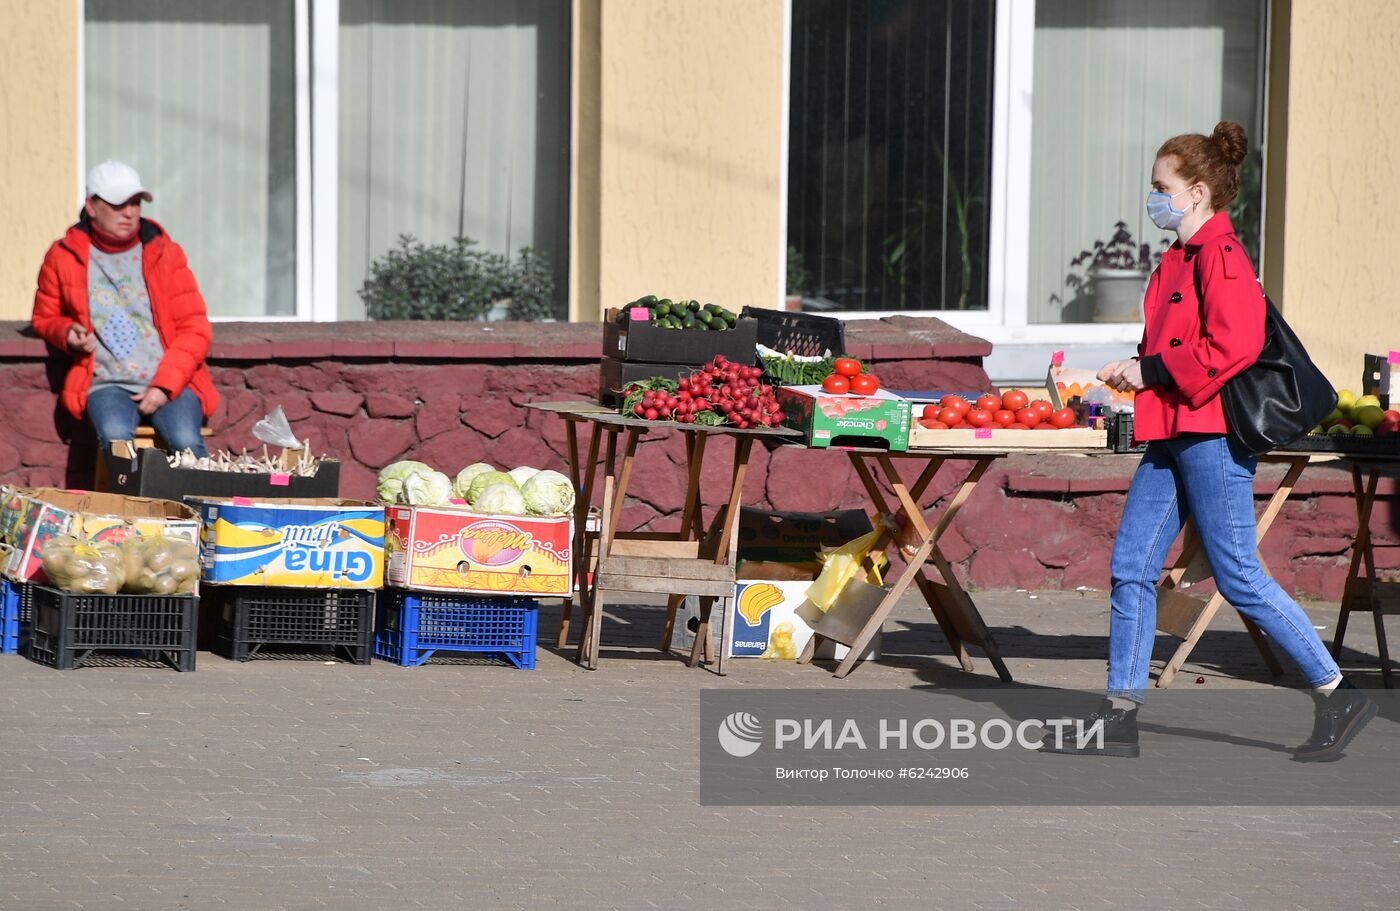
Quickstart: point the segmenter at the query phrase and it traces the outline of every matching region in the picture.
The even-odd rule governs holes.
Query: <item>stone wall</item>
[[[212,448],[253,448],[252,423],[280,404],[299,436],[311,438],[314,449],[342,459],[342,496],[372,498],[376,470],[398,458],[416,458],[451,472],[474,461],[565,469],[566,438],[561,420],[519,407],[530,401],[590,399],[596,392],[601,332],[594,325],[448,324],[416,323],[218,324],[210,366],[225,401],[210,422]],[[943,541],[946,552],[973,586],[984,588],[1107,588],[1109,554],[1135,457],[1082,458],[1021,455],[998,461]],[[11,324],[0,329],[0,377],[10,401],[8,432],[0,436],[0,480],[30,485],[89,486],[96,449],[90,430],[57,409],[55,392],[63,364],[46,358],[44,346]],[[1266,543],[1264,555],[1280,582],[1300,595],[1337,600],[1356,523],[1349,474],[1320,465],[1309,470]],[[980,390],[990,385],[979,363],[990,347],[935,320],[893,319],[848,324],[848,349],[871,363],[889,388]],[[756,448],[745,489],[745,503],[784,511],[866,507],[860,482],[841,453]],[[643,442],[622,526],[658,530],[676,526],[683,493],[685,453],[678,433],[658,432]],[[1386,480],[1372,527],[1383,545],[1376,551],[1381,568],[1400,569],[1394,484]],[[713,507],[724,498],[731,444],[721,437],[710,445],[702,484],[704,502]],[[952,462],[936,476],[931,492],[941,498],[950,495],[966,467]],[[1281,470],[1265,466],[1258,489],[1265,492]]]

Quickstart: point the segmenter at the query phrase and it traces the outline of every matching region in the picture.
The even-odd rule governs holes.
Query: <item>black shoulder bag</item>
[[[1336,391],[1310,358],[1302,344],[1269,298],[1265,295],[1265,338],[1263,348],[1256,362],[1228,381],[1220,392],[1229,437],[1249,452],[1259,454],[1284,447],[1304,436],[1334,409],[1338,400]],[[1195,275],[1195,287],[1201,307],[1201,322],[1204,330],[1204,300],[1199,271]]]

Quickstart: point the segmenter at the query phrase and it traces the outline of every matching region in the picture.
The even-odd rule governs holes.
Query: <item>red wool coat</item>
[[[1145,299],[1145,329],[1138,353],[1144,357],[1158,355],[1173,384],[1169,386],[1151,385],[1136,395],[1134,436],[1142,441],[1172,438],[1183,433],[1225,433],[1226,425],[1219,393],[1227,381],[1255,363],[1264,345],[1265,298],[1251,263],[1226,213],[1220,211],[1199,228],[1186,244],[1174,243],[1150,278]],[[1202,296],[1197,296],[1197,276]]]
[[[205,417],[211,415],[220,401],[205,363],[213,336],[205,304],[182,249],[153,221],[142,219],[140,225],[143,269],[154,322],[165,352],[151,384],[166,390],[172,400],[188,387],[196,394]],[[60,401],[73,416],[82,418],[95,367],[95,354],[72,355],[67,348],[67,333],[75,323],[92,332],[88,298],[88,264],[91,238],[83,224],[73,225],[47,252],[39,274],[32,318],[33,329],[50,345],[74,358],[64,380]]]

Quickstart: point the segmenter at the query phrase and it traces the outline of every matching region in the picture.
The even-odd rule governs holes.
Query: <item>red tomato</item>
[[[1015,414],[1017,422],[1031,429],[1042,422],[1042,416],[1038,410],[1031,406],[1020,408]]]
[[[1002,407],[1008,410],[1015,412],[1029,404],[1029,397],[1023,392],[1018,390],[1014,390],[1002,396]]]
[[[958,409],[951,407],[944,407],[938,414],[937,419],[950,427],[961,422],[963,415]]]
[[[976,407],[980,408],[993,413],[1002,409],[1002,401],[999,396],[992,394],[984,394],[977,399],[976,403]]]
[[[1055,410],[1052,404],[1046,400],[1035,400],[1028,405],[1037,411],[1043,420],[1049,417]]]
[[[1003,427],[1011,426],[1016,420],[1014,412],[1003,408],[994,412],[993,417],[994,422]]]
[[[949,425],[937,420],[923,419],[919,421],[920,426],[926,429],[935,430],[939,430],[948,429]]]
[[[926,404],[923,408],[921,417],[925,419],[931,419],[936,420],[941,408],[939,404]]]
[[[872,395],[879,389],[879,381],[873,374],[861,374],[849,378],[850,392],[855,395],[867,396]]]
[[[856,376],[861,373],[861,365],[856,359],[844,357],[835,359],[833,368],[836,373],[848,378]]]
[[[1048,419],[1049,423],[1056,429],[1063,429],[1071,427],[1075,424],[1076,419],[1076,415],[1073,409],[1066,407],[1052,413]]]
[[[850,383],[847,378],[839,374],[832,374],[823,381],[822,387],[825,392],[832,394],[847,394],[850,390]]]
[[[976,428],[984,427],[993,422],[993,417],[992,412],[980,407],[975,407],[966,415],[966,422]]]
[[[939,401],[940,405],[945,408],[951,407],[960,408],[964,413],[972,407],[965,399],[960,396],[949,394],[943,396]]]
[[[1012,424],[1005,429],[1016,430],[1029,430],[1033,428],[1025,424],[1018,422]]]

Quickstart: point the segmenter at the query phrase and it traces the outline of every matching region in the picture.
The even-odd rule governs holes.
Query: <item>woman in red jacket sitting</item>
[[[139,421],[148,418],[172,451],[192,450],[198,455],[207,455],[201,434],[203,418],[213,413],[218,401],[205,361],[212,335],[204,301],[183,252],[155,222],[141,218],[141,203],[152,198],[133,168],[110,160],[95,167],[88,175],[88,196],[78,222],[49,248],[39,275],[32,320],[35,331],[53,347],[73,357],[60,398],[73,417],[89,416],[104,450],[114,440],[131,440]]]
[[[1108,686],[1108,697],[1093,718],[1106,722],[1103,748],[1078,749],[1066,744],[1052,751],[1138,756],[1136,709],[1144,698],[1156,628],[1156,588],[1169,548],[1188,518],[1193,519],[1221,595],[1291,657],[1313,689],[1316,708],[1313,736],[1294,751],[1296,760],[1333,761],[1376,711],[1375,704],[1343,677],[1300,606],[1264,571],[1257,556],[1253,485],[1257,458],[1230,442],[1219,393],[1225,384],[1256,361],[1264,345],[1264,296],[1250,261],[1225,211],[1238,192],[1238,167],[1248,151],[1242,126],[1222,121],[1210,136],[1186,133],[1163,143],[1154,162],[1146,212],[1158,227],[1178,235],[1149,281],[1145,301],[1145,325],[1139,358],[1106,364],[1098,378],[1117,389],[1136,389],[1135,436],[1149,444],[1130,487],[1113,553]]]

